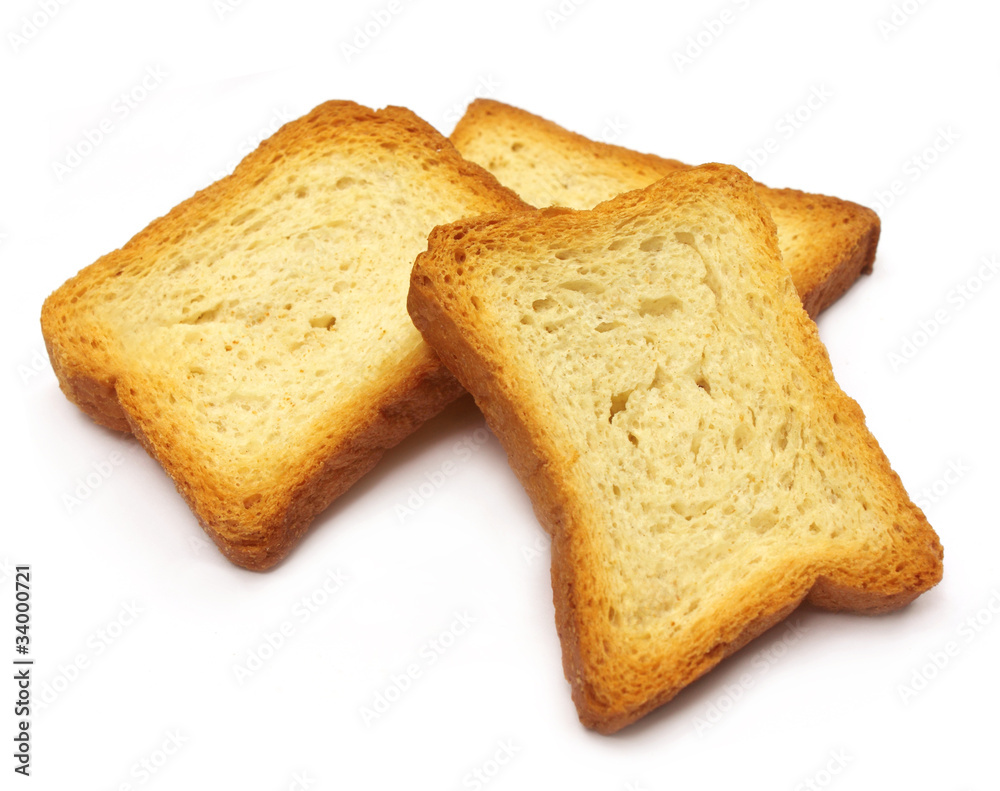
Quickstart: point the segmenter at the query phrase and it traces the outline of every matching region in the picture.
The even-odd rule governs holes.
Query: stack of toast
[[[735,167],[693,166],[589,140],[522,110],[482,99],[472,104],[449,140],[401,107],[374,111],[350,102],[329,102],[282,128],[227,176],[189,199],[64,284],[44,304],[41,325],[53,367],[67,397],[104,426],[132,432],[166,470],[208,534],[231,561],[252,569],[269,569],[288,553],[315,516],[377,463],[381,455],[466,390],[472,393],[553,539],[552,584],[565,670],[582,723],[608,734],[639,718],[806,601],[828,609],[875,613],[899,608],[940,581],[942,547],[866,427],[860,407],[839,389],[812,319],[872,266],[881,225],[873,211],[843,200],[756,184]]]

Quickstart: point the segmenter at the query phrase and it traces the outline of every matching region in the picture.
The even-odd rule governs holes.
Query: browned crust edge
[[[587,615],[576,608],[577,567],[595,554],[572,527],[579,519],[571,491],[559,474],[566,461],[561,450],[546,443],[545,436],[516,396],[498,385],[502,363],[492,358],[475,333],[443,306],[436,276],[447,270],[447,263],[439,266],[433,252],[440,248],[446,261],[456,238],[509,220],[499,217],[462,222],[436,229],[429,239],[428,251],[416,259],[407,306],[415,325],[473,397],[508,454],[510,464],[529,495],[541,524],[552,534],[552,583],[557,629],[563,649],[563,665],[582,724],[605,734],[616,732],[674,697],[679,691],[741,647],[786,617],[805,599],[822,608],[872,614],[896,610],[939,582],[943,552],[937,537],[917,507],[910,503],[898,477],[881,454],[881,466],[901,499],[911,532],[912,562],[873,581],[868,563],[856,568],[811,568],[775,585],[769,596],[737,604],[736,633],[715,638],[702,634],[700,642],[716,639],[710,648],[675,675],[672,682],[638,705],[611,705],[599,699],[587,681],[583,634],[591,632],[586,623]],[[807,355],[814,364],[829,366],[828,358],[812,322],[801,321]],[[864,417],[856,403],[841,392],[835,406],[864,427]],[[758,221],[765,227],[774,225],[768,213],[758,200]],[[563,214],[569,210],[553,209],[539,213],[538,219]],[[608,203],[619,204],[637,199],[642,190]],[[696,170],[723,168],[738,174],[734,168],[711,165]],[[687,175],[664,178],[662,184]]]
[[[385,450],[396,444],[464,392],[430,349],[425,347],[410,357],[376,402],[360,408],[354,425],[324,449],[323,455],[290,484],[287,498],[244,522],[231,517],[232,509],[219,509],[217,490],[226,487],[201,480],[174,457],[168,440],[145,415],[142,405],[129,391],[127,362],[118,359],[113,338],[73,307],[80,295],[100,284],[142,251],[167,245],[206,212],[224,210],[230,200],[252,187],[275,163],[317,143],[310,136],[310,123],[325,118],[340,126],[357,122],[392,126],[396,134],[409,135],[435,151],[473,193],[492,202],[496,211],[527,211],[531,208],[485,170],[463,158],[447,139],[406,108],[388,107],[378,112],[349,101],[329,101],[282,127],[241,162],[232,174],[203,189],[151,223],[120,248],[82,270],[47,298],[40,314],[43,336],[60,388],[68,398],[97,423],[119,431],[134,433],[149,453],[162,464],[212,540],[231,561],[252,570],[266,570],[282,559],[305,531],[312,519],[374,466]]]
[[[147,451],[164,467],[205,531],[224,555],[235,564],[254,571],[265,571],[280,562],[303,536],[316,516],[374,467],[386,451],[396,445],[465,392],[432,351],[426,348],[423,360],[409,364],[395,383],[385,391],[381,399],[360,410],[349,431],[337,437],[306,470],[292,489],[249,530],[241,523],[225,516],[221,508],[214,507],[204,487],[184,476],[184,468],[168,455],[161,456],[145,427],[141,411],[133,408],[128,393],[123,389],[121,394],[129,427]]]
[[[459,150],[475,133],[475,128],[492,123],[491,118],[495,116],[514,118],[519,125],[535,128],[550,136],[565,139],[567,146],[574,146],[589,152],[601,159],[612,158],[655,180],[663,177],[675,171],[690,169],[690,165],[674,160],[612,144],[599,142],[561,126],[553,121],[520,108],[491,99],[477,98],[468,105],[466,112],[456,125],[449,137]]]

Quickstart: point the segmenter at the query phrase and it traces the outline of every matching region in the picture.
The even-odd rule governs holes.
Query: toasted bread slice
[[[408,304],[415,325],[478,402],[553,538],[552,582],[564,667],[583,724],[611,733],[660,705],[732,652],[789,614],[804,599],[829,609],[876,613],[900,608],[940,580],[942,552],[937,536],[907,494],[870,432],[858,405],[839,389],[827,355],[781,261],[774,224],[748,176],[729,166],[710,165],[678,173],[584,212],[550,208],[537,215],[479,218],[436,229],[414,267]]]
[[[467,216],[529,208],[485,171],[463,159],[445,138],[408,110],[391,107],[377,112],[350,102],[329,102],[283,127],[226,176],[156,220],[122,247],[80,272],[49,297],[42,310],[42,328],[54,370],[66,395],[99,423],[123,431],[131,430],[168,472],[210,536],[232,561],[252,569],[266,569],[284,556],[315,516],[377,462],[381,454],[463,392],[410,323],[405,307],[410,269],[433,226]]]
[[[450,137],[464,157],[483,166],[530,204],[540,207],[561,206],[586,210],[623,192],[645,187],[669,174],[690,167],[678,161],[591,140],[523,110],[491,100],[479,99],[472,103]],[[807,312],[814,317],[840,297],[861,274],[871,272],[880,233],[880,220],[873,210],[840,199],[788,189],[773,189],[758,184],[759,195],[777,225],[780,250]]]

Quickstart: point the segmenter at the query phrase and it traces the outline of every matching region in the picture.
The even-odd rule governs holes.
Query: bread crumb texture
[[[785,615],[807,595],[826,608],[875,612],[900,606],[939,580],[941,551],[937,538],[902,487],[866,426],[860,408],[835,385],[828,359],[780,261],[773,224],[747,176],[723,165],[684,171],[586,212],[547,211],[539,221],[500,218],[439,228],[414,271],[410,306],[415,322],[479,402],[554,538],[553,585],[567,673],[584,723],[611,732],[665,701],[725,656]]]
[[[479,99],[472,103],[450,137],[463,156],[485,167],[526,201],[538,207],[561,206],[576,209],[589,209],[624,192],[643,188],[668,175],[691,167],[678,161],[588,139],[534,114],[493,100]],[[808,313],[815,315],[837,299],[863,272],[871,272],[880,232],[880,219],[871,209],[840,199],[788,189],[774,189],[757,184],[758,195],[776,221],[780,252]]]
[[[246,565],[270,565],[286,550],[292,534],[382,451],[460,392],[423,342],[404,311],[410,266],[435,225],[483,212],[526,208],[484,171],[462,160],[445,139],[409,111],[394,107],[378,112],[347,102],[330,102],[283,128],[240,164],[234,174],[193,197],[64,285],[46,304],[42,321],[54,365],[66,393],[102,423],[135,430],[174,478],[220,543],[259,545],[230,555]],[[293,505],[308,500],[308,518]],[[321,472],[330,480],[315,488]]]

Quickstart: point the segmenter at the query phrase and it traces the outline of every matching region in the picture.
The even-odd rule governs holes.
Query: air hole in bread
[[[213,307],[198,313],[192,317],[181,319],[179,323],[184,324],[202,324],[215,321],[221,307],[221,302]]]
[[[762,511],[756,513],[751,520],[751,526],[758,534],[764,534],[774,527],[777,523],[777,517],[772,511]]]
[[[613,395],[611,399],[610,415],[608,419],[611,423],[617,414],[627,409],[627,403],[629,398],[634,391],[634,388]]]
[[[578,280],[569,281],[559,284],[560,288],[584,294],[593,294],[598,295],[604,293],[605,287],[601,284],[594,281],[580,279]]]
[[[656,252],[662,250],[666,238],[662,236],[653,236],[655,237],[650,237],[641,242],[639,247],[642,252]]]
[[[772,444],[775,450],[783,451],[787,448],[790,429],[790,424],[787,420],[776,430]]]
[[[671,296],[666,296],[657,298],[641,300],[639,308],[639,316],[668,316],[675,311],[682,307],[682,303],[677,297]]]
[[[321,316],[309,319],[310,326],[314,328],[320,328],[328,330],[332,330],[336,323],[336,317],[328,314]]]
[[[252,208],[242,213],[233,219],[230,224],[232,226],[237,226],[241,225],[250,219],[258,213],[258,208]]]

